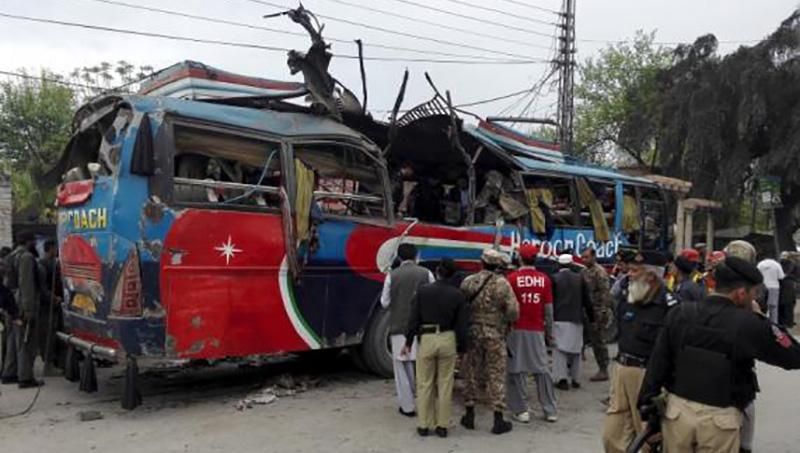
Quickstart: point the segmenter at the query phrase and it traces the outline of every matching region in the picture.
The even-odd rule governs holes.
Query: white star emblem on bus
[[[242,252],[242,250],[237,248],[232,242],[231,236],[229,235],[226,243],[224,243],[214,249],[220,252],[220,257],[225,257],[226,261],[226,265],[229,265],[231,259],[234,258],[236,253]]]

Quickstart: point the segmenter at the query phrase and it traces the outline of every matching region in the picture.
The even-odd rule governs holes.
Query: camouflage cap
[[[481,259],[485,264],[497,266],[502,266],[510,264],[510,259],[507,254],[491,248],[486,249],[482,252]]]

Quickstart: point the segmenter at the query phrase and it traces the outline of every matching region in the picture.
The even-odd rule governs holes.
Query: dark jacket
[[[667,291],[665,286],[661,285],[659,289],[649,301],[633,304],[626,299],[620,301],[616,311],[618,321],[619,337],[618,342],[619,352],[640,358],[646,361],[650,356],[655,344],[657,337],[665,323],[668,310],[666,295]]]
[[[590,297],[588,287],[582,275],[576,272],[567,269],[563,269],[552,275],[554,308],[554,322],[569,322],[579,324],[583,324],[584,314],[590,323],[594,321],[594,311]]]
[[[679,304],[669,312],[664,329],[658,338],[649,363],[639,398],[639,407],[647,404],[665,388],[670,392],[694,401],[701,399],[686,394],[676,387],[680,372],[698,381],[710,377],[706,385],[696,384],[695,388],[700,388],[700,393],[717,394],[720,386],[730,386],[730,404],[742,409],[755,399],[757,384],[755,369],[755,359],[786,369],[800,369],[800,345],[793,337],[761,315],[744,308],[736,307],[729,299],[719,296],[711,296],[701,303],[692,302]],[[679,369],[678,354],[684,354],[687,349],[709,351],[717,357],[727,357],[731,365],[728,374],[718,376],[720,368],[712,367],[709,361],[684,362],[697,364],[695,369]]]
[[[8,279],[8,287],[13,291],[21,317],[25,320],[30,320],[35,318],[38,314],[39,307],[40,303],[41,279],[40,271],[36,257],[32,252],[20,246],[7,257]]]
[[[705,292],[700,285],[690,278],[677,283],[674,293],[678,302],[686,302],[693,301],[697,302],[702,301],[705,297]]]
[[[440,280],[434,283],[421,286],[417,291],[416,296],[412,302],[406,336],[406,344],[410,347],[415,337],[419,335],[422,325],[438,325],[441,331],[455,331],[458,352],[463,352],[466,348],[469,317],[466,296],[453,281],[446,281]]]

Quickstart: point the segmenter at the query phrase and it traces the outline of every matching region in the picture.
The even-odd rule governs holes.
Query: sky
[[[304,0],[304,6],[322,17],[325,37],[345,40],[331,45],[335,54],[356,55],[355,38],[363,39],[366,57],[414,58],[476,61],[475,57],[494,60],[491,64],[464,64],[397,61],[366,61],[370,111],[383,118],[393,104],[405,69],[411,71],[404,109],[429,99],[433,94],[424,77],[426,70],[440,89],[450,91],[456,104],[469,103],[528,89],[549,72],[556,26],[547,24],[558,19],[552,11],[560,10],[562,0]],[[47,69],[66,74],[76,67],[121,60],[161,68],[183,60],[195,60],[227,71],[281,80],[301,80],[287,71],[285,52],[185,42],[20,21],[0,16],[0,71]],[[719,50],[726,53],[767,35],[798,6],[797,0],[576,0],[577,59],[582,60],[597,54],[609,41],[630,39],[637,30],[655,31],[658,42],[689,42],[706,33],[714,33],[722,43]],[[110,4],[97,0],[1,0],[0,14],[11,14],[149,32],[301,50],[308,48],[309,39],[259,29],[205,22]],[[285,16],[266,19],[261,16],[277,12],[281,9],[249,0],[112,0],[286,31],[303,32]],[[541,117],[555,114],[554,96],[544,94],[537,99],[524,95],[469,108],[480,115],[527,113]],[[357,60],[333,57],[331,73],[360,97],[361,83]],[[297,5],[292,0],[268,0],[272,4],[288,7]],[[411,49],[418,52],[374,48],[373,44]],[[365,28],[358,23],[387,29],[404,35]],[[502,64],[496,60],[524,60],[524,64]],[[416,39],[408,35],[421,36],[429,40]],[[378,11],[366,11],[358,4]],[[552,87],[546,83],[544,93]]]

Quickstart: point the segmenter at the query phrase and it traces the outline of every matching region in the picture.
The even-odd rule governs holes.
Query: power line
[[[397,2],[414,6],[448,15],[482,23],[483,24],[488,24],[507,29],[513,30],[524,33],[547,37],[551,37],[551,35],[546,33],[514,26],[507,24],[486,19],[453,12],[445,9],[439,8],[424,4],[411,0],[393,0]]]
[[[543,7],[514,0],[500,0],[507,3],[525,7],[536,10],[560,15],[562,13],[556,10]]]
[[[286,48],[247,43],[181,36],[150,32],[101,26],[18,15],[0,12],[0,17],[26,21],[59,25],[94,30],[125,34],[197,43],[219,45],[233,47],[254,49],[268,51],[287,52],[291,49]],[[472,60],[438,59],[383,57],[365,57],[364,60],[391,62],[410,62],[452,64],[523,64],[546,63],[547,60],[523,59]],[[332,54],[337,57],[347,59],[359,59],[357,55]]]
[[[527,88],[527,89],[516,91],[512,93],[478,101],[460,104],[453,106],[459,108],[468,107],[490,103],[518,96],[522,94],[529,93],[531,90],[531,88]]]
[[[390,34],[447,45],[503,55],[523,59],[529,59],[528,56],[485,48],[456,42],[422,36],[400,31],[393,30],[373,25],[366,24],[359,22],[327,15],[315,14],[317,17],[332,21],[343,23],[363,28],[379,31]],[[253,3],[273,7],[285,11],[291,8],[289,7],[263,0],[245,0]]]
[[[213,23],[233,26],[250,29],[295,36],[305,38],[309,37],[306,33],[283,30],[217,18],[186,13],[180,11],[151,7],[112,0],[87,0],[100,3],[168,15]],[[381,48],[385,49],[424,54],[461,58],[488,59],[484,56],[468,55],[428,50],[416,49],[404,47],[367,43],[369,47]],[[338,38],[326,37],[327,40],[352,45],[354,41]]]
[[[545,49],[549,47],[533,43],[499,36],[444,24],[439,22],[431,21],[425,19],[417,18],[375,8],[368,6],[350,2],[343,0],[327,0],[332,2],[393,17],[399,18],[440,28],[469,34],[508,43],[512,43],[532,47]]]
[[[452,3],[477,9],[502,15],[539,24],[556,26],[558,24],[535,18],[527,17],[504,10],[470,3],[462,0],[444,0]]]

